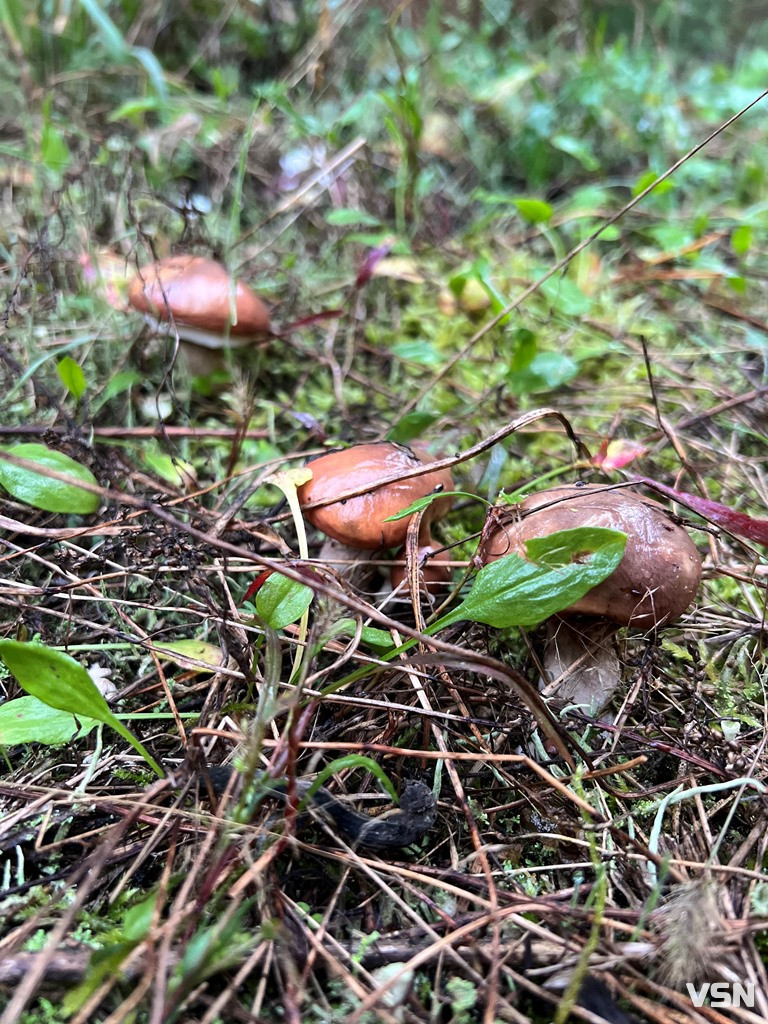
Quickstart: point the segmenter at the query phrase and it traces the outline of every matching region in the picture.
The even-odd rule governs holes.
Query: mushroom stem
[[[149,314],[145,314],[144,319],[151,331],[161,337],[172,337],[178,336],[180,357],[182,365],[191,376],[207,376],[216,371],[226,368],[226,350],[237,350],[254,344],[256,337],[219,334],[181,324],[172,325],[167,321],[161,321]]]
[[[220,350],[225,347],[234,349],[248,346],[254,343],[256,336],[226,334],[222,332],[209,331],[183,324],[176,324],[178,336],[182,342],[189,342],[194,345],[211,350]],[[162,321],[149,314],[144,314],[144,318],[149,327],[158,334],[166,333],[173,336],[174,330],[170,322],[166,320]]]
[[[541,689],[545,695],[556,694],[559,699],[581,707],[586,713],[596,715],[606,706],[619,686],[621,677],[620,663],[615,646],[615,638],[618,628],[614,623],[598,618],[555,615],[547,621],[547,633],[542,652],[542,667],[544,672]]]
[[[332,538],[325,538],[318,555],[318,559],[321,563],[329,566],[352,587],[357,591],[364,592],[371,586],[376,573],[376,567],[370,564],[377,552],[365,550],[344,544]]]

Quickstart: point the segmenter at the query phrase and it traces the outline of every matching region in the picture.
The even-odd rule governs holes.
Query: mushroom
[[[163,323],[173,322],[177,329],[188,368],[192,374],[204,375],[224,365],[223,350],[244,347],[264,339],[270,331],[269,312],[259,298],[243,283],[235,280],[223,265],[207,258],[191,255],[175,255],[141,269],[130,285],[128,299],[131,306],[143,313],[156,330]]]
[[[449,563],[452,557],[451,552],[440,547],[435,547],[431,541],[428,545],[419,545],[417,552],[417,579],[420,593],[425,593],[431,597],[444,597],[449,593],[452,575]],[[405,548],[396,555],[390,571],[390,582],[392,590],[400,588],[406,595],[410,594],[411,589],[408,577],[408,570]]]
[[[628,539],[621,563],[611,575],[567,609],[549,619],[542,661],[547,679],[557,681],[557,695],[596,714],[607,704],[619,683],[619,663],[612,640],[621,625],[653,630],[680,617],[694,600],[701,580],[701,556],[689,535],[660,503],[626,489],[607,489],[599,485],[560,486],[531,495],[500,517],[497,510],[487,525],[476,556],[482,565],[513,552],[525,556],[526,540],[581,526],[600,527],[622,530]]]
[[[387,518],[407,507],[419,498],[454,489],[450,472],[444,469],[380,485],[381,480],[432,462],[435,458],[422,449],[416,450],[391,442],[372,442],[330,452],[311,461],[312,479],[298,488],[298,496],[302,507],[350,491],[365,487],[366,493],[306,510],[305,517],[314,526],[336,542],[335,548],[320,554],[339,556],[343,554],[359,562],[362,553],[404,545],[411,515],[386,523]],[[450,497],[434,500],[423,513],[419,535],[419,547],[431,547],[430,524],[448,511],[452,502]]]

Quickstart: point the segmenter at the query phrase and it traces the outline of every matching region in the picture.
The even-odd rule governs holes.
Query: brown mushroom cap
[[[484,564],[510,553],[525,555],[525,541],[563,530],[586,526],[616,529],[628,534],[624,557],[615,571],[567,610],[567,614],[581,614],[604,617],[621,625],[651,627],[677,619],[694,600],[701,580],[701,557],[689,534],[673,521],[670,512],[657,502],[627,490],[608,490],[598,485],[556,487],[529,496],[481,542],[478,556]]]
[[[405,540],[411,516],[390,522],[383,521],[417,500],[434,492],[453,490],[453,482],[449,470],[440,470],[420,476],[375,487],[377,481],[433,461],[433,457],[425,452],[416,453],[407,447],[389,442],[359,444],[344,450],[331,452],[311,461],[312,479],[297,490],[301,506],[361,487],[374,488],[365,494],[306,511],[307,520],[328,536],[352,547],[370,550],[400,546]],[[447,512],[452,502],[451,497],[433,501],[424,514],[423,527],[427,532],[429,523]]]
[[[246,285],[239,281],[234,282],[226,268],[218,262],[198,256],[177,255],[143,268],[130,285],[128,296],[130,304],[138,310],[166,321],[172,317],[176,322],[199,330],[222,333],[226,332],[235,337],[251,336],[267,332],[270,328],[269,314],[264,304]],[[236,324],[231,320],[233,290]]]

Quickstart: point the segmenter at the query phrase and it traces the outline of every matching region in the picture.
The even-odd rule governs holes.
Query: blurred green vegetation
[[[230,506],[247,526],[270,515],[278,492],[263,480],[272,470],[332,442],[384,438],[427,441],[435,451],[461,452],[528,410],[547,404],[567,416],[594,453],[614,441],[637,455],[629,469],[709,495],[764,518],[768,339],[768,156],[764,102],[739,119],[476,342],[482,327],[689,150],[762,92],[768,82],[768,23],[757,0],[660,2],[460,0],[369,3],[359,0],[122,0],[0,0],[0,381],[0,428],[11,436],[30,425],[67,424],[65,447],[106,486],[172,498],[180,520],[220,527]],[[655,794],[682,771],[669,737],[691,754],[685,772],[711,762],[744,773],[758,763],[723,742],[722,714],[755,728],[764,715],[764,602],[752,552],[726,540],[721,568],[710,568],[694,615],[657,645],[643,637],[622,641],[622,658],[633,674],[626,759],[648,749],[649,770],[616,783]],[[154,674],[143,637],[210,637],[229,628],[230,602],[250,567],[222,584],[197,541],[152,522],[127,538],[100,534],[93,551],[52,540],[46,557],[9,557],[25,591],[12,590],[13,614],[50,643],[126,637],[123,598],[143,638],[114,665],[142,682]],[[156,338],[125,304],[126,278],[155,257],[188,250],[221,259],[269,303],[277,333],[270,343],[199,379],[172,364],[173,340]],[[541,421],[455,470],[456,486],[495,502],[499,491],[577,475],[616,482],[618,474],[574,459],[573,447],[556,424]],[[573,849],[531,841],[530,893],[570,888]],[[459,560],[472,557],[485,512],[479,502],[459,503],[435,532]],[[113,568],[115,578],[77,607],[93,619],[63,616],[50,558],[75,578]],[[480,722],[499,715],[488,745],[520,750],[518,705],[492,706],[468,686]],[[526,636],[481,638],[490,650],[536,677]],[[272,686],[283,681],[279,638],[248,652]],[[427,736],[407,713],[380,733],[408,748]],[[223,712],[254,714],[250,690],[229,674]],[[469,775],[467,792],[480,809],[501,775]],[[361,720],[339,714],[329,735],[358,741]],[[302,893],[318,911],[329,873]],[[603,806],[624,825],[626,808],[613,795]],[[633,805],[641,836],[651,820],[648,806]],[[220,888],[206,908],[209,921],[227,902]],[[657,759],[645,737],[662,737],[668,760]],[[61,1020],[51,1003],[28,1020]],[[757,834],[746,814],[736,818],[744,836]],[[215,961],[219,945],[200,927]],[[515,804],[509,820],[528,828]],[[560,830],[580,828],[577,812]],[[560,866],[535,874],[549,858]]]
[[[56,391],[65,357],[81,364],[85,380],[76,413],[128,424],[181,414],[168,393],[158,396],[169,352],[141,340],[138,319],[113,305],[81,273],[104,274],[105,253],[128,272],[154,256],[189,248],[223,259],[263,293],[279,325],[357,303],[356,321],[343,320],[325,358],[315,353],[328,343],[328,323],[321,319],[287,336],[279,361],[270,350],[251,357],[249,379],[263,383],[251,395],[229,374],[192,383],[204,410],[241,418],[266,429],[274,452],[306,443],[296,416],[312,417],[331,438],[380,430],[402,440],[443,432],[456,447],[476,438],[478,401],[494,401],[496,417],[555,397],[601,431],[626,407],[645,402],[645,374],[634,336],[678,361],[669,381],[668,412],[682,411],[702,388],[739,391],[761,379],[765,342],[760,329],[767,162],[760,107],[748,113],[545,285],[442,378],[439,371],[483,323],[685,152],[758,94],[768,78],[767,30],[753,3],[657,4],[462,2],[391,4],[257,2],[158,4],[0,0],[6,49],[0,65],[2,152],[9,173],[0,232],[9,325],[25,366]],[[375,278],[355,300],[352,285],[367,249],[392,243],[390,277]],[[5,417],[21,421],[30,414],[30,397],[18,386],[10,392]],[[725,307],[737,299],[753,319],[719,315],[703,298]],[[354,353],[340,381],[336,345]],[[578,388],[596,386],[587,409]],[[670,386],[685,380],[692,389],[685,396]],[[743,436],[748,451],[764,440]]]

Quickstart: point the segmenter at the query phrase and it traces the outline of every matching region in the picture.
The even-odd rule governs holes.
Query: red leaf
[[[768,547],[768,520],[754,518],[723,504],[666,486],[646,477],[634,477],[635,480],[664,495],[700,515],[711,523],[721,527],[732,533]]]
[[[354,287],[360,288],[367,284],[371,277],[376,266],[382,259],[388,255],[394,245],[395,239],[393,238],[370,250],[366,255],[359,269]]]
[[[623,438],[614,440],[604,439],[597,454],[590,460],[592,464],[608,471],[622,468],[631,462],[645,454],[649,449],[645,446],[632,440]]]
[[[261,572],[251,584],[248,588],[242,600],[243,602],[247,600],[257,593],[269,577],[275,570],[268,569]]]

